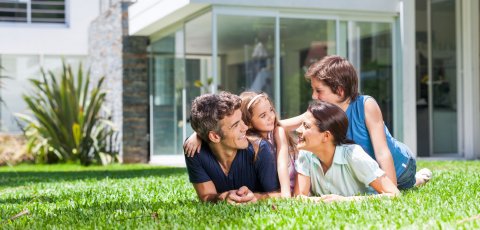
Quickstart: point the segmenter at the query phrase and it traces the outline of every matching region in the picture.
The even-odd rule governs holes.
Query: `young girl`
[[[262,139],[266,140],[271,143],[277,154],[277,167],[279,179],[281,187],[281,193],[282,197],[290,197],[293,190],[295,176],[294,161],[296,153],[295,144],[290,136],[286,132],[283,127],[279,125],[278,119],[271,100],[265,93],[244,92],[239,96],[242,100],[241,108],[242,114],[242,119],[248,127],[247,134],[248,139],[257,146]],[[196,136],[196,134],[192,134],[185,142],[184,146],[185,152],[188,156],[191,156],[200,149],[201,142]]]
[[[395,184],[386,176],[384,171],[380,169],[378,163],[368,156],[361,146],[355,144],[346,138],[348,125],[348,121],[346,116],[342,109],[328,102],[318,102],[318,103],[310,105],[302,120],[302,124],[297,130],[299,140],[297,147],[302,150],[299,154],[296,164],[297,174],[294,193],[297,196],[307,196],[311,195],[316,196],[306,198],[316,201],[323,201],[325,202],[347,200],[357,200],[365,197],[355,195],[370,193],[369,185],[379,194],[376,196],[396,196],[400,193]]]
[[[422,169],[416,175],[416,162],[410,149],[404,144],[393,138],[384,123],[379,106],[373,98],[369,96],[359,94],[358,89],[358,77],[355,69],[349,61],[339,56],[332,55],[326,57],[310,66],[305,76],[310,81],[312,89],[312,99],[325,101],[337,105],[346,113],[349,123],[347,137],[359,145],[377,162],[387,175],[399,189],[407,189],[411,188],[415,185],[419,186],[430,180],[432,174],[430,170],[426,169]],[[302,116],[298,116],[280,122],[288,130],[292,130],[300,125]]]

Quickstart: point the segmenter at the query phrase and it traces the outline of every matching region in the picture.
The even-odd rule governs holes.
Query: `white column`
[[[479,55],[479,4],[478,0],[464,0],[462,3],[462,26],[463,32],[460,37],[463,44],[462,48],[463,70],[463,123],[464,133],[463,138],[464,142],[464,155],[466,159],[474,159],[480,157],[480,95],[479,91],[480,87],[479,74],[479,66],[480,62]]]
[[[401,67],[402,69],[400,78],[402,79],[402,91],[403,98],[398,105],[403,106],[403,142],[411,149],[415,156],[417,155],[417,127],[416,120],[417,122],[416,103],[416,87],[415,78],[416,74],[415,65],[416,52],[415,41],[415,0],[404,0],[400,3],[400,50],[399,54],[401,59]]]

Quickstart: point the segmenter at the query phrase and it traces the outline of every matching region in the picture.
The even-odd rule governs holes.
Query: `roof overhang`
[[[160,30],[166,28],[179,21],[188,17],[197,12],[210,6],[237,7],[270,8],[274,8],[286,10],[295,9],[306,9],[310,10],[314,9],[332,11],[345,11],[377,13],[395,13],[399,12],[399,3],[407,0],[338,0],[334,1],[330,0],[318,0],[314,1],[310,0],[264,0],[260,1],[256,0],[137,0],[137,2],[131,5],[128,10],[129,16],[129,35],[149,36]]]
[[[129,35],[148,36],[175,23],[184,18],[209,6],[211,4],[203,3],[194,3],[190,0],[145,0],[143,1],[139,1],[129,7],[128,11],[129,15]]]

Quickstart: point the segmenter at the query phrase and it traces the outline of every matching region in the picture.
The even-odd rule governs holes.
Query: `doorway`
[[[459,133],[457,86],[458,80],[458,70],[457,66],[458,60],[458,27],[457,13],[458,3],[454,0],[416,0],[416,77],[417,131],[417,155],[423,157],[432,157],[457,156],[459,143],[458,133]]]

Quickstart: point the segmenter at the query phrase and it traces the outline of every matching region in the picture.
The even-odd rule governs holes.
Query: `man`
[[[256,154],[253,146],[246,138],[247,127],[242,120],[242,114],[240,110],[241,100],[238,96],[225,92],[218,94],[207,94],[197,97],[193,102],[191,112],[191,126],[202,140],[202,146],[200,152],[192,157],[185,157],[190,181],[193,185],[200,200],[204,201],[215,202],[224,200],[230,203],[242,203],[255,202],[256,200],[278,195],[279,185],[274,152],[268,144],[261,144]]]

